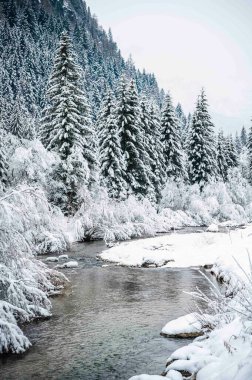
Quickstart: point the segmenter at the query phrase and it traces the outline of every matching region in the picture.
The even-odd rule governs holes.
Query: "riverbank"
[[[212,285],[211,297],[207,296],[199,289],[194,294],[196,300],[202,301],[206,304],[209,315],[203,314],[199,307],[192,318],[192,314],[170,322],[162,329],[163,335],[174,336],[182,336],[189,331],[198,335],[202,335],[193,342],[176,351],[168,357],[166,370],[162,373],[170,380],[194,379],[199,380],[247,380],[252,378],[252,367],[251,363],[252,353],[252,314],[251,310],[252,292],[251,272],[250,261],[248,255],[251,244],[252,228],[249,226],[242,230],[231,231],[227,234],[203,234],[195,236],[181,236],[175,235],[159,240],[159,250],[165,250],[161,254],[163,259],[173,258],[175,262],[170,262],[165,266],[185,266],[189,264],[200,265],[215,263],[211,271],[222,284],[224,288],[222,292]],[[156,258],[151,239],[143,246],[139,247],[125,246],[120,260],[128,260],[129,264],[131,256],[130,252],[137,248],[139,264],[146,250],[152,252],[151,260],[160,260],[159,251]],[[139,375],[130,380],[157,380],[159,376]],[[183,252],[189,255],[185,258],[181,256]],[[116,247],[110,255],[116,254]],[[107,256],[108,252],[103,253]]]
[[[161,267],[171,267],[175,268],[190,267],[201,267],[214,265],[213,271],[219,276],[221,272],[225,283],[228,279],[224,276],[234,273],[239,276],[244,276],[240,267],[236,264],[235,259],[245,270],[249,270],[248,252],[252,244],[252,226],[250,225],[242,229],[230,230],[226,232],[204,232],[183,234],[175,232],[158,237],[122,243],[104,251],[99,257],[105,261],[116,263],[120,265],[132,267],[140,267],[150,265]]]

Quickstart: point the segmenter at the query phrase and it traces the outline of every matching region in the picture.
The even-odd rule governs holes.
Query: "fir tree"
[[[119,135],[122,151],[126,166],[126,175],[125,180],[130,190],[135,194],[139,196],[147,196],[150,184],[146,171],[146,168],[143,161],[144,153],[143,142],[143,138],[140,123],[140,112],[137,93],[134,82],[132,80],[128,89],[126,80],[123,76],[119,85],[117,111],[117,118],[116,122],[119,129]]]
[[[251,185],[252,185],[252,125],[250,128],[248,137],[247,142],[248,153],[249,163],[249,169],[248,178]]]
[[[97,128],[99,139],[99,144],[100,146],[104,138],[105,128],[107,123],[107,119],[115,112],[115,100],[112,91],[109,89],[106,94],[103,100],[100,111],[99,112],[97,120]]]
[[[60,207],[65,215],[73,215],[78,209],[81,203],[81,199],[78,193],[79,189],[84,185],[88,185],[89,175],[89,170],[87,164],[84,160],[82,153],[79,148],[73,148],[71,154],[64,160],[60,160],[60,162],[54,166],[51,174],[50,175],[50,179],[53,183],[49,190],[49,197],[51,202],[56,206]]]
[[[188,152],[189,174],[189,179],[192,184],[199,183],[201,190],[207,182],[216,177],[216,161],[215,140],[212,121],[208,111],[208,106],[206,96],[203,89],[197,101],[196,110],[193,116],[188,143]]]
[[[125,169],[125,165],[121,149],[117,125],[114,117],[112,113],[106,120],[104,127],[103,134],[102,132],[103,139],[100,139],[100,145],[99,149],[100,153],[100,164],[101,184],[105,186],[108,190],[108,193],[110,197],[118,199],[122,199],[126,198],[127,194],[127,185],[124,179],[126,176]]]
[[[247,132],[245,127],[243,125],[241,132],[241,142],[242,146],[247,146],[248,140]]]
[[[227,179],[228,169],[228,165],[226,157],[225,141],[222,130],[220,131],[218,135],[217,146],[217,167],[218,173],[220,177],[223,181],[226,181]]]
[[[54,65],[48,87],[47,96],[48,104],[45,110],[45,115],[42,120],[41,134],[41,140],[46,148],[57,152],[64,161],[68,156],[72,154],[73,149],[79,147],[85,158],[91,171],[94,169],[96,161],[94,153],[94,139],[90,115],[90,108],[86,96],[79,86],[80,70],[76,63],[76,58],[72,48],[71,41],[67,33],[62,33],[59,47],[57,51]]]
[[[163,145],[163,151],[165,164],[165,168],[167,177],[171,177],[176,178],[182,177],[184,173],[183,162],[183,157],[180,137],[179,132],[178,120],[177,120],[172,102],[170,95],[167,95],[166,98],[164,108],[162,112],[161,127],[162,133],[161,137]]]
[[[4,137],[3,132],[4,131],[0,130],[0,180],[2,188],[5,188],[8,182],[8,171],[7,156],[5,148]]]
[[[163,188],[166,181],[166,176],[164,156],[164,152],[163,145],[161,139],[161,122],[159,113],[156,107],[152,104],[150,107],[150,128],[152,132],[153,138],[152,144],[153,146],[153,150],[155,157],[152,163],[152,169],[155,174],[155,180],[154,184],[156,195],[157,202],[161,201],[161,193]]]
[[[226,138],[225,148],[226,152],[226,157],[228,168],[232,168],[238,166],[238,156],[233,140],[232,135],[231,135]]]
[[[237,132],[236,131],[235,140],[235,148],[238,154],[240,154],[242,149],[242,145],[241,140]]]
[[[31,117],[28,112],[24,105],[23,101],[19,98],[14,104],[12,110],[9,120],[9,132],[10,132],[14,135],[20,139],[27,139],[32,140],[35,136],[35,132]]]

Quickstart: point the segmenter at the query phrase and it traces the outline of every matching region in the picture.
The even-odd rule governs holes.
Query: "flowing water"
[[[34,345],[26,354],[19,356],[8,355],[2,358],[0,364],[0,380],[7,380],[54,379],[61,380],[74,379],[91,380],[126,380],[133,375],[141,373],[159,374],[164,370],[166,359],[176,349],[188,343],[189,340],[167,339],[160,336],[160,331],[166,322],[189,312],[192,301],[189,295],[182,291],[192,291],[199,285],[205,292],[209,291],[207,282],[195,269],[142,269],[119,267],[114,265],[102,267],[103,263],[97,260],[96,255],[105,247],[101,241],[85,244],[75,244],[69,255],[72,259],[79,260],[79,267],[75,269],[66,269],[65,273],[71,281],[71,285],[64,295],[52,299],[53,309],[53,317],[49,320],[34,322],[25,326],[25,333]]]

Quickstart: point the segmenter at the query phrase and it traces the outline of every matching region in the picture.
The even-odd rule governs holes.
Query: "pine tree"
[[[6,153],[4,139],[3,131],[1,129],[0,131],[0,181],[2,188],[5,188],[8,182],[8,167]]]
[[[247,146],[248,140],[247,132],[245,127],[243,125],[241,132],[241,142],[242,146]]]
[[[186,128],[187,120],[182,108],[181,104],[179,103],[178,103],[175,109],[175,114],[179,122],[179,126],[181,130],[181,133],[183,133],[183,130]]]
[[[78,193],[79,189],[84,185],[88,185],[89,175],[89,170],[87,164],[84,159],[81,150],[78,148],[73,148],[71,154],[64,160],[62,160],[54,166],[51,174],[50,175],[51,185],[49,189],[49,197],[51,202],[55,205],[61,208],[63,212],[66,216],[73,215],[78,209],[81,203],[81,199]]]
[[[226,157],[228,168],[233,168],[237,166],[238,166],[238,156],[233,140],[232,135],[231,135],[226,138],[225,148],[226,150]]]
[[[111,90],[109,89],[103,99],[100,111],[99,110],[97,121],[97,130],[99,138],[99,144],[100,146],[104,138],[105,128],[107,123],[107,119],[115,112],[115,101],[114,96]]]
[[[35,133],[34,126],[32,122],[31,118],[27,110],[24,105],[24,103],[20,97],[18,100],[17,98],[15,102],[13,105],[12,111],[9,120],[9,132],[16,136],[20,139],[27,139],[31,140],[35,137]]]
[[[148,193],[148,198],[152,201],[156,202],[159,196],[160,188],[160,181],[159,174],[157,169],[158,165],[158,153],[156,150],[157,146],[156,145],[156,126],[154,114],[154,108],[151,110],[148,105],[147,100],[144,96],[140,102],[140,123],[142,131],[143,141],[143,151],[144,149],[143,161],[146,169],[146,173],[150,182]]]
[[[183,157],[181,144],[181,140],[179,134],[179,124],[177,118],[176,118],[174,109],[170,95],[167,95],[166,98],[164,108],[162,112],[161,127],[162,131],[161,138],[163,144],[164,150],[164,154],[165,168],[167,177],[179,178],[183,177],[184,173],[183,162]]]
[[[148,178],[143,160],[144,155],[143,138],[140,123],[140,111],[138,101],[138,97],[134,83],[132,80],[128,89],[125,77],[122,77],[119,85],[117,109],[116,113],[117,120],[116,120],[119,130],[119,135],[122,151],[126,166],[126,182],[129,188],[135,195],[142,196],[146,196],[148,193],[150,182]]]
[[[104,127],[103,134],[102,132],[103,139],[100,139],[100,145],[99,149],[100,153],[100,164],[101,184],[105,186],[108,190],[109,196],[116,199],[125,199],[127,195],[127,185],[124,178],[126,178],[125,165],[121,149],[117,125],[113,113],[106,120]]]
[[[235,140],[235,148],[239,156],[239,153],[240,155],[242,149],[242,145],[241,140],[237,132],[236,131]]]
[[[225,141],[222,130],[220,131],[218,135],[217,146],[217,165],[218,173],[220,177],[223,181],[226,181],[227,179],[228,169],[228,165],[226,157]]]
[[[248,173],[249,171],[248,178],[250,183],[252,186],[252,125],[250,128],[248,137],[247,142],[248,153],[249,163],[249,169]]]
[[[48,104],[44,112],[45,114],[42,120],[41,134],[41,140],[46,148],[57,152],[64,161],[68,156],[72,154],[73,149],[79,147],[88,164],[90,171],[94,170],[96,159],[94,153],[94,138],[90,114],[90,108],[86,96],[79,86],[80,70],[76,63],[76,58],[72,48],[71,41],[67,33],[62,33],[59,46],[57,51],[54,65],[48,87],[47,96]]]
[[[153,151],[155,155],[155,158],[152,163],[152,169],[155,174],[155,180],[154,184],[156,195],[157,202],[161,201],[161,193],[163,188],[166,181],[166,172],[165,167],[164,152],[163,145],[161,139],[161,122],[159,113],[156,107],[151,103],[150,110],[150,128],[153,132],[152,133],[154,137],[152,142],[153,146]]]
[[[204,90],[202,90],[197,102],[196,109],[193,116],[188,143],[188,152],[189,174],[189,179],[192,184],[198,183],[202,190],[206,183],[215,178],[217,173],[216,162],[215,139],[212,120],[208,112],[208,106],[206,96]]]

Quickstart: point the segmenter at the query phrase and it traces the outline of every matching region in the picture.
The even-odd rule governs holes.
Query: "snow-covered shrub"
[[[17,353],[22,352],[29,347],[29,341],[24,336],[17,323],[21,321],[27,321],[33,318],[40,317],[46,317],[50,315],[51,305],[47,295],[60,291],[66,279],[62,274],[50,269],[44,264],[37,260],[34,255],[36,250],[37,236],[41,236],[47,231],[55,231],[59,232],[53,224],[50,208],[44,196],[43,192],[32,188],[23,186],[18,189],[13,190],[4,194],[0,198],[0,316],[0,353],[9,351]],[[59,244],[65,244],[63,233],[58,240]]]
[[[136,237],[154,235],[156,230],[155,226],[156,222],[155,218],[157,214],[155,209],[148,200],[139,201],[133,197],[129,197],[127,200],[120,202],[110,199],[107,194],[106,190],[101,188],[92,196],[87,190],[81,195],[84,197],[82,205],[74,217],[73,222],[76,236],[78,240],[102,239],[109,240],[124,240]]]
[[[59,157],[54,153],[47,151],[39,140],[35,140],[31,141],[25,139],[22,144],[23,145],[17,144],[17,145],[9,160],[9,172],[10,178],[12,185],[16,185],[21,183],[25,183],[29,185],[42,187],[45,188],[47,187],[48,177],[52,170],[52,165],[56,165],[59,161]]]
[[[229,172],[228,183],[218,182],[213,182],[206,185],[201,192],[197,185],[192,186],[181,182],[168,182],[164,190],[159,210],[163,213],[165,209],[171,209],[175,211],[180,210],[184,211],[188,217],[192,218],[197,225],[208,225],[212,223],[216,223],[231,220],[237,224],[245,223],[252,218],[252,189],[247,180],[243,178],[238,169],[234,169]]]

